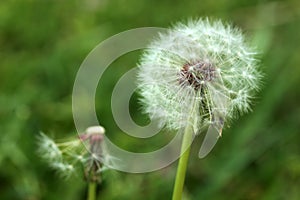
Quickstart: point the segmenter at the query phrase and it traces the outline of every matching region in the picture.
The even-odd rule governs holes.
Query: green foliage
[[[300,2],[295,0],[277,1],[241,1],[237,0],[203,1],[173,1],[131,0],[102,1],[90,0],[79,1],[69,0],[60,1],[16,0],[0,1],[0,117],[1,125],[0,154],[0,199],[86,199],[86,184],[80,176],[67,180],[63,180],[37,156],[36,136],[42,131],[58,138],[64,138],[77,133],[73,124],[71,100],[73,82],[81,63],[85,57],[97,44],[110,36],[132,28],[147,26],[168,27],[171,23],[191,17],[211,17],[231,21],[253,37],[252,42],[261,52],[263,70],[266,77],[263,88],[257,98],[253,113],[248,114],[224,131],[223,136],[209,156],[201,160],[196,157],[202,137],[197,138],[193,146],[187,173],[185,193],[185,199],[261,199],[265,200],[282,199],[299,199],[300,171],[300,133],[300,109],[299,105],[300,95],[300,59],[299,55],[300,49],[299,41],[300,29]],[[136,175],[112,171],[108,171],[104,174],[103,183],[99,189],[99,199],[107,200],[116,199],[171,199],[176,163],[169,167],[153,173]],[[103,81],[103,86],[97,91],[96,104],[99,119],[107,131],[107,135],[115,142],[126,149],[137,150],[142,147],[149,150],[153,149],[138,140],[123,135],[114,122],[110,109],[110,99],[112,88],[120,76],[127,70],[134,66],[140,53],[134,52],[117,59],[108,70]],[[137,98],[131,100],[132,115],[137,118],[146,116],[141,116]],[[155,137],[149,140],[156,148],[163,145],[160,139]],[[167,133],[166,140],[172,136]]]

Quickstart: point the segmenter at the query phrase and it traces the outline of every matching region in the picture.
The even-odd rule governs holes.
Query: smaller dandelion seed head
[[[41,132],[39,139],[39,154],[47,161],[50,166],[58,172],[62,176],[66,178],[74,174],[76,170],[84,168],[85,176],[94,181],[100,180],[100,174],[104,159],[105,155],[103,148],[103,143],[104,135],[103,135],[105,131],[103,127],[98,126],[96,127],[89,127],[84,134],[80,135],[79,138],[70,139],[63,142],[57,143],[46,135]],[[87,145],[83,145],[82,141],[87,141]],[[79,164],[83,167],[78,167]]]

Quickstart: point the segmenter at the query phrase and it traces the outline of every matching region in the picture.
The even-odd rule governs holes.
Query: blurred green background
[[[71,98],[74,79],[81,63],[87,55],[98,43],[119,32],[134,28],[147,26],[168,27],[174,22],[192,17],[211,17],[229,21],[243,30],[253,44],[261,51],[262,69],[266,76],[263,87],[256,100],[253,112],[242,117],[226,130],[213,151],[204,159],[198,159],[197,155],[202,137],[197,138],[193,146],[187,173],[185,189],[185,200],[204,199],[262,199],[266,200],[281,199],[300,200],[300,106],[300,0],[271,1],[263,0],[211,0],[193,1],[163,0],[159,1],[149,0],[99,0],[1,0],[0,5],[0,127],[1,132],[0,143],[0,199],[24,199],[28,200],[47,199],[86,199],[86,184],[80,176],[65,180],[61,178],[36,155],[36,137],[41,130],[47,134],[56,138],[62,138],[76,134],[72,116]],[[100,200],[121,199],[170,199],[174,180],[177,162],[160,171],[144,174],[130,174],[113,171],[104,172],[104,181],[98,191]],[[160,140],[155,138],[147,144],[123,135],[114,122],[110,108],[110,98],[112,89],[118,78],[137,63],[140,52],[136,51],[124,56],[115,61],[106,73],[103,87],[97,91],[97,109],[100,121],[107,129],[107,135],[124,148],[140,151],[141,146],[145,149],[160,146]],[[146,117],[141,115],[136,94],[131,100],[132,116],[141,124]]]

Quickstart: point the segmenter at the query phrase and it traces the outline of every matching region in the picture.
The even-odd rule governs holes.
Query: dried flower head
[[[88,128],[85,132],[77,137],[72,139],[65,142],[55,142],[50,138],[43,133],[40,134],[39,139],[39,147],[38,151],[41,157],[48,162],[50,166],[59,172],[63,177],[68,177],[72,174],[78,170],[84,169],[84,175],[87,181],[97,182],[101,181],[100,173],[107,168],[103,164],[105,159],[106,159],[105,163],[109,163],[107,160],[111,158],[106,154],[103,140],[105,131],[103,127],[99,126],[94,126]]]
[[[187,124],[191,124],[194,128],[195,133],[211,124],[217,123],[222,127],[225,122],[241,114],[250,110],[250,103],[253,97],[253,92],[259,89],[259,84],[261,75],[258,70],[257,61],[255,58],[256,53],[246,43],[243,36],[239,30],[227,24],[225,25],[220,21],[213,22],[207,19],[201,19],[197,20],[191,20],[186,24],[178,23],[166,33],[160,34],[158,38],[149,45],[149,49],[143,54],[139,64],[138,83],[145,111],[149,114],[151,119],[159,119],[163,125],[170,129],[176,129],[184,128]]]

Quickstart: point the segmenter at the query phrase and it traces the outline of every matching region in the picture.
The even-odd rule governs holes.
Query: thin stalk
[[[96,182],[89,182],[88,185],[88,196],[87,200],[96,200]]]
[[[185,130],[182,143],[181,149],[181,153],[183,153],[180,157],[176,175],[175,183],[173,191],[173,195],[172,200],[180,200],[182,199],[182,195],[184,184],[185,177],[190,150],[191,143],[193,139],[193,130],[191,125],[188,125]]]

